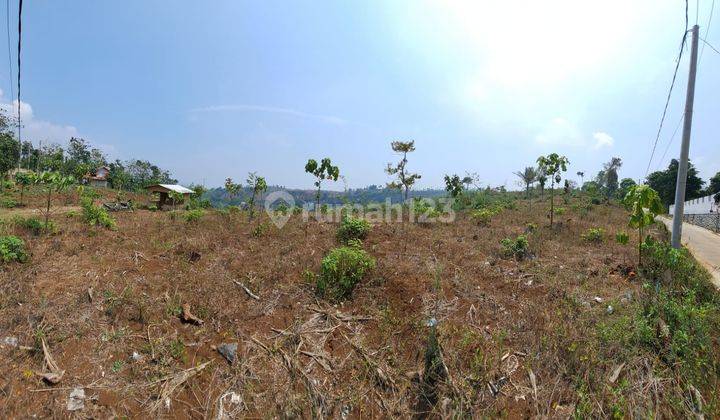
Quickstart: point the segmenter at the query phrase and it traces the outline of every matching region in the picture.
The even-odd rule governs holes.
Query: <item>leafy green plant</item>
[[[642,253],[643,231],[646,227],[654,225],[656,216],[663,212],[663,206],[657,192],[648,185],[636,185],[631,187],[622,202],[630,212],[629,226],[638,229],[639,246],[638,251],[638,267],[642,266]]]
[[[345,246],[332,249],[323,259],[321,263],[321,270],[316,280],[316,287],[318,295],[327,297],[333,300],[340,300],[349,298],[356,284],[363,279],[365,275],[375,267],[375,260],[363,250],[354,246]]]
[[[35,217],[31,217],[24,219],[20,217],[15,220],[16,224],[28,230],[34,235],[38,235],[44,232],[51,233],[51,234],[56,232],[55,224],[50,220],[46,226],[40,219]]]
[[[341,222],[337,232],[337,238],[339,242],[344,244],[353,239],[357,239],[361,240],[366,238],[371,228],[370,223],[364,219],[352,217],[346,215]]]
[[[529,243],[525,235],[520,235],[514,239],[510,238],[506,238],[501,240],[502,252],[503,257],[513,257],[517,260],[522,260],[530,255],[529,250]]]
[[[13,208],[18,206],[19,204],[17,201],[11,198],[3,198],[0,202],[0,208]]]
[[[15,236],[0,236],[0,261],[7,263],[16,261],[19,262],[25,262],[28,257],[25,250],[25,245],[23,240]]]
[[[194,210],[189,210],[185,212],[183,216],[185,221],[188,223],[195,223],[197,222],[204,216],[205,212],[201,209],[192,209]]]
[[[340,175],[338,166],[333,166],[330,158],[322,158],[320,165],[315,159],[309,159],[305,166],[305,172],[313,175],[317,179],[313,184],[317,187],[316,196],[316,208],[320,207],[320,199],[321,185],[323,180],[328,179],[336,182]]]
[[[91,226],[101,226],[111,230],[116,228],[116,221],[111,217],[106,209],[100,206],[94,204],[92,198],[88,197],[82,197],[81,202],[83,220]]]
[[[561,156],[556,153],[553,153],[547,156],[540,156],[537,160],[540,170],[544,176],[549,176],[551,183],[550,195],[551,200],[550,217],[550,226],[553,227],[554,205],[554,185],[562,180],[561,173],[567,171],[568,160],[565,156]]]
[[[485,226],[489,225],[493,216],[497,214],[495,211],[489,208],[484,208],[473,211],[471,214],[471,217],[478,225]]]
[[[251,232],[251,233],[253,237],[260,237],[266,232],[269,227],[270,226],[266,223],[261,223],[256,226],[255,226]]]
[[[184,196],[182,193],[175,191],[170,191],[167,196],[171,199],[172,203],[172,207],[174,211],[176,208],[176,204],[183,201]]]
[[[15,180],[16,184],[20,186],[20,205],[24,204],[23,203],[25,189],[34,182],[30,173],[24,172],[17,172],[15,175]]]
[[[617,243],[618,243],[622,245],[627,245],[629,242],[629,235],[625,232],[617,232],[615,238]]]
[[[52,197],[52,193],[57,193],[65,190],[75,182],[74,178],[65,176],[56,172],[43,172],[39,174],[31,174],[31,179],[34,184],[37,184],[42,186],[46,195],[46,207],[44,212],[46,229],[48,227]]]
[[[254,217],[255,203],[256,198],[267,190],[267,184],[265,178],[258,176],[256,172],[250,172],[246,181],[248,185],[252,188],[252,195],[250,199],[249,206],[249,218],[251,219]]]
[[[587,232],[581,235],[584,240],[593,243],[602,243],[604,239],[604,233],[605,235],[604,229],[600,228],[590,228]]]
[[[388,188],[402,190],[404,189],[404,201],[407,202],[409,191],[417,180],[421,178],[421,175],[408,172],[406,167],[408,162],[407,155],[409,153],[415,151],[414,141],[405,142],[399,141],[390,142],[393,151],[402,155],[402,159],[394,166],[389,162],[385,171],[389,175],[397,175],[397,181],[394,181],[388,184]]]
[[[566,208],[562,207],[558,207],[554,209],[554,214],[558,216],[561,216],[565,214],[566,212]]]

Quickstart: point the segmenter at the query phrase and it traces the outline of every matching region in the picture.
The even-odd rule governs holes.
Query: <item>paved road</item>
[[[682,232],[682,244],[689,249],[696,259],[710,272],[713,277],[713,283],[720,289],[720,235],[716,234],[709,230],[687,223],[683,223]],[[672,230],[672,219],[664,217],[658,218],[667,226],[670,231]]]

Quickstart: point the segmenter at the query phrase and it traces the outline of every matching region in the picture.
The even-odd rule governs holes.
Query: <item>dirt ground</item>
[[[304,222],[295,215],[282,230],[268,223],[265,216],[248,222],[247,215],[209,211],[196,224],[170,218],[168,212],[116,212],[117,231],[89,227],[77,217],[55,212],[56,234],[35,236],[16,226],[6,229],[24,239],[31,255],[28,262],[0,265],[0,341],[0,377],[0,412],[3,418],[52,417],[107,418],[125,416],[134,418],[341,417],[357,418],[442,416],[569,417],[579,404],[578,379],[582,362],[567,343],[582,341],[593,322],[617,315],[642,286],[634,279],[635,237],[627,247],[614,242],[615,232],[627,230],[627,213],[614,205],[596,205],[587,214],[568,208],[553,231],[544,216],[548,202],[517,201],[517,209],[506,209],[487,226],[479,226],[464,213],[453,223],[430,225],[375,224],[363,246],[377,261],[377,267],[358,285],[351,300],[335,305],[317,297],[309,272],[317,274],[322,257],[337,244],[335,223]],[[422,403],[423,365],[430,318],[437,318],[438,337],[447,374],[434,408]],[[522,261],[501,257],[500,239],[525,234],[529,222],[539,226],[528,234],[532,256]],[[597,377],[586,378],[601,405],[607,404],[607,391],[600,385],[616,366],[609,360]],[[40,375],[48,372],[43,344],[63,375],[58,384],[50,385]],[[600,244],[589,243],[580,236],[594,226],[604,228],[606,240]],[[75,387],[84,390],[83,408],[68,412],[68,399]],[[231,364],[217,350],[219,345],[237,343],[237,359]],[[183,304],[203,323],[182,322]],[[253,233],[261,222],[265,228],[259,235]],[[442,291],[434,288],[436,275]]]

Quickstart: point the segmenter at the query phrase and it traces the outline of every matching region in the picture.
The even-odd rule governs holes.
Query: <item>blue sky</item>
[[[392,140],[414,139],[418,150],[410,157],[410,168],[423,175],[419,188],[441,186],[444,173],[478,172],[482,183],[518,188],[512,172],[533,164],[538,155],[558,151],[571,159],[570,173],[595,174],[612,155],[624,158],[621,177],[643,178],[684,28],[684,3],[676,0],[594,1],[558,0],[551,2],[521,1],[496,2],[461,0],[429,1],[139,1],[25,1],[23,17],[23,108],[26,138],[63,143],[72,135],[84,137],[116,159],[144,158],[172,171],[181,182],[221,185],[226,176],[244,180],[248,171],[259,171],[271,184],[310,188],[312,179],[302,171],[306,159],[329,156],[339,165],[351,188],[389,181],[382,168],[397,159],[388,146]],[[705,180],[720,169],[720,150],[717,135],[720,123],[720,55],[706,47],[699,64],[691,156]],[[663,161],[659,161],[681,116],[687,77],[687,54],[683,61],[652,171],[665,165],[679,151],[679,132]],[[690,22],[700,21],[701,36],[717,47],[720,43],[720,3],[709,33],[705,31],[712,0],[700,0],[698,11],[691,0]],[[0,64],[2,102],[11,101],[8,65]],[[342,189],[341,182],[327,187]]]

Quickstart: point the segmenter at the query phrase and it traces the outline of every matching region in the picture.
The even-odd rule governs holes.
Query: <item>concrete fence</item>
[[[684,210],[683,221],[720,233],[720,211],[718,203],[714,199],[713,195],[709,195],[684,202]],[[669,214],[672,216],[674,212],[674,204],[669,207]]]

